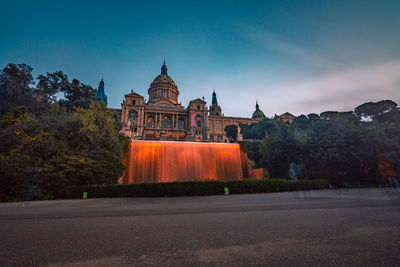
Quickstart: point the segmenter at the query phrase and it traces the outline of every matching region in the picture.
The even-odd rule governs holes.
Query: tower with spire
[[[222,110],[220,106],[218,104],[217,97],[214,89],[213,88],[212,101],[209,111],[211,116],[222,116]]]
[[[107,107],[108,102],[107,101],[107,94],[106,96],[104,88],[104,84],[103,77],[99,84],[96,94],[96,99],[99,101],[103,102]]]

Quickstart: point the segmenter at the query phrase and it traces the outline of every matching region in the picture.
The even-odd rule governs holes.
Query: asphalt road
[[[0,266],[400,266],[400,193],[383,193],[378,190],[366,189],[346,191],[338,194],[334,191],[313,191],[306,195],[303,192],[199,197],[98,199],[0,203]]]

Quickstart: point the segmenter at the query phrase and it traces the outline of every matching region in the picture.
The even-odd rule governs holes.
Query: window
[[[202,125],[202,117],[199,113],[198,116],[197,114],[195,118],[196,120],[197,127],[201,127]]]
[[[164,116],[161,123],[162,124],[162,128],[171,128],[171,121],[169,117],[168,116]]]
[[[136,100],[134,98],[132,101],[132,105],[135,105],[136,104]]]
[[[197,105],[197,109],[200,110],[200,105]]]
[[[146,127],[150,128],[154,128],[154,121],[153,117],[148,117],[146,124]]]
[[[183,119],[179,119],[178,122],[178,129],[184,129],[184,120]]]
[[[137,128],[134,128],[134,132],[136,133],[137,132]]]
[[[138,113],[136,113],[138,112],[134,110],[130,110],[128,115],[129,119],[131,122],[135,121],[136,118]]]

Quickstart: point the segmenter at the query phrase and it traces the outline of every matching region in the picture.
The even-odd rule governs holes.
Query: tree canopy
[[[118,131],[119,124],[112,113],[101,103],[95,101],[94,96],[95,89],[81,83],[75,79],[70,83],[68,77],[60,71],[39,75],[37,79],[32,79],[32,68],[23,64],[9,64],[0,73],[0,171],[0,200],[12,200],[28,198],[52,198],[63,197],[65,187],[71,185],[111,184],[116,183],[124,168],[123,163],[127,146],[127,141]],[[57,100],[56,95],[64,93],[64,98]]]
[[[267,119],[248,126],[241,126],[244,139],[243,146],[251,159],[255,160],[257,167],[268,168],[271,177],[287,177],[290,162],[294,162],[305,166],[304,172],[307,177],[316,179],[321,178],[328,179],[333,183],[350,182],[356,184],[365,184],[378,183],[387,177],[382,173],[388,173],[380,167],[384,165],[391,169],[392,175],[400,175],[400,114],[396,102],[385,100],[375,103],[366,103],[359,106],[353,111],[345,112],[329,111],[318,114],[301,115],[295,118],[292,124],[284,123]],[[256,144],[246,143],[246,139],[260,139],[264,141]],[[264,138],[266,130],[268,138]],[[364,118],[371,117],[370,121]],[[381,162],[388,161],[386,165]]]
[[[238,131],[238,127],[235,125],[227,125],[224,129],[224,130],[229,141],[230,142],[235,142],[237,141]]]

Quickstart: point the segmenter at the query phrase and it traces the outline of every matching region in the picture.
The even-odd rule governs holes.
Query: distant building
[[[214,89],[212,96],[212,102],[208,110],[207,103],[202,99],[198,98],[190,101],[186,108],[178,102],[179,90],[173,79],[168,74],[168,70],[165,61],[161,68],[161,73],[152,82],[148,90],[149,100],[146,102],[143,96],[132,91],[124,96],[124,99],[121,105],[122,109],[121,119],[122,127],[121,133],[133,138],[141,139],[192,140],[208,140],[218,142],[226,142],[227,138],[224,130],[225,126],[233,124],[237,125],[241,123],[249,124],[257,122],[265,117],[264,113],[259,109],[258,102],[252,118],[232,117],[227,117],[222,114],[222,110],[218,103],[216,94]]]
[[[287,122],[292,123],[294,119],[297,116],[295,116],[288,112],[285,113],[280,115],[279,116],[275,114],[274,119],[277,120],[284,122]]]
[[[99,84],[96,94],[96,99],[98,99],[100,101],[104,102],[107,107],[108,102],[107,101],[107,94],[106,96],[104,88],[104,84],[103,77]]]

